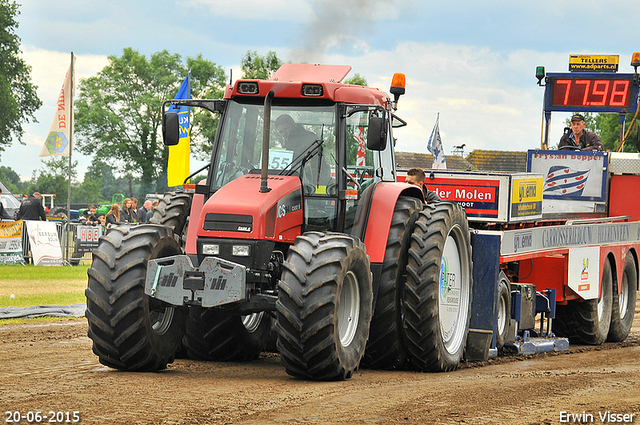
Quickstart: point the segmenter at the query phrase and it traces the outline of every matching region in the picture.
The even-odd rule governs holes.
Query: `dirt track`
[[[455,372],[439,374],[427,374],[408,372],[360,370],[350,381],[324,383],[300,381],[286,375],[276,354],[265,354],[258,361],[250,363],[210,363],[179,359],[161,373],[123,373],[101,366],[92,351],[85,321],[56,324],[0,327],[0,397],[5,423],[14,417],[6,411],[18,411],[25,417],[29,411],[49,416],[51,411],[58,412],[78,412],[83,424],[393,424],[537,424],[576,423],[568,414],[590,414],[585,422],[602,423],[598,413],[633,414],[633,423],[640,424],[640,312],[638,307],[632,333],[624,343],[595,347],[573,346],[567,354],[543,354],[530,357],[502,357],[480,364],[472,363]]]

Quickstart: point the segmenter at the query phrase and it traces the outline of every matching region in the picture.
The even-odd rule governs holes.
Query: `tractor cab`
[[[203,209],[220,211],[229,201],[215,195],[226,185],[245,175],[261,176],[265,186],[277,184],[275,178],[295,177],[299,181],[303,215],[299,233],[312,230],[350,232],[354,223],[358,203],[367,189],[378,181],[396,181],[392,138],[389,126],[393,119],[389,110],[391,102],[385,93],[373,88],[340,84],[350,69],[349,66],[302,65],[286,64],[269,80],[240,80],[229,86],[222,101],[199,101],[183,100],[166,102],[194,106],[201,106],[221,114],[206,185],[197,189],[211,199]],[[164,137],[167,144],[177,143],[177,116],[165,115]],[[314,81],[313,85],[302,81]]]

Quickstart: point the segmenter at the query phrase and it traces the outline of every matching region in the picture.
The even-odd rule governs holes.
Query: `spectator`
[[[100,222],[96,214],[96,206],[92,204],[88,205],[89,216],[87,220],[87,224],[93,225],[97,225],[101,223]]]
[[[79,223],[79,224],[83,225],[88,224],[89,218],[89,212],[88,210],[84,210],[82,213],[82,214],[78,221]]]
[[[121,211],[121,218],[123,223],[137,223],[137,211],[133,210],[132,205],[132,198],[125,198],[123,202],[123,207]]]
[[[109,227],[113,225],[122,224],[121,218],[120,209],[119,205],[116,203],[112,205],[112,206],[105,218],[105,222],[108,228]]]
[[[130,213],[134,223],[138,223],[143,221],[140,216],[139,214],[138,207],[138,202],[137,198],[133,197],[132,199],[131,197],[131,203],[132,201]]]
[[[425,184],[426,177],[425,173],[422,169],[418,168],[412,168],[407,171],[406,182],[407,183],[415,185],[421,188],[423,192],[425,203],[441,202],[441,200],[438,195],[434,192],[428,190]]]
[[[32,196],[23,201],[19,209],[18,216],[18,220],[39,220],[46,221],[46,214],[41,200],[42,196],[39,192],[34,192]]]
[[[146,200],[143,205],[138,210],[139,223],[140,222],[148,222],[147,217],[147,213],[151,210],[152,206],[152,202],[150,200]]]
[[[1,222],[4,217],[4,208],[2,203],[0,199],[0,220]],[[2,195],[2,189],[0,186],[0,195]]]
[[[151,204],[151,206],[146,215],[146,222],[150,222],[150,221],[154,214],[154,210],[155,210],[159,203],[159,201],[158,200],[154,200]]]
[[[98,220],[102,227],[103,232],[105,231],[106,227],[106,216],[103,214],[99,214],[97,217]]]

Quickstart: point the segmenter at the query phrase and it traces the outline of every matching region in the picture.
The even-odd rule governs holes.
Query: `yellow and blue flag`
[[[179,186],[183,184],[185,179],[190,173],[190,107],[184,106],[174,106],[172,105],[167,112],[177,112],[179,117],[180,131],[178,144],[174,146],[169,146],[169,153],[167,171],[167,176],[168,186]],[[174,99],[190,99],[190,73],[183,82]]]

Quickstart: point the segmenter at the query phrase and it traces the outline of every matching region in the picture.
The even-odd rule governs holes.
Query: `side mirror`
[[[381,151],[386,148],[387,138],[387,133],[386,120],[382,117],[370,117],[368,126],[367,141],[367,149],[374,151]]]
[[[162,126],[163,141],[166,146],[174,146],[178,144],[179,140],[179,133],[180,133],[178,113],[172,112],[168,112],[163,115]]]

